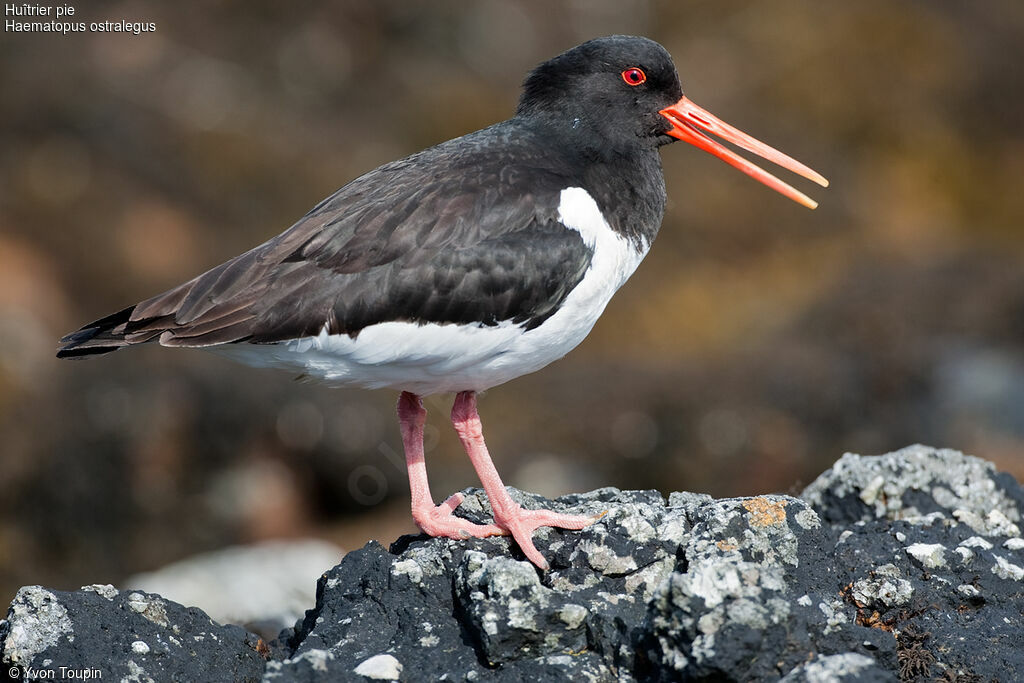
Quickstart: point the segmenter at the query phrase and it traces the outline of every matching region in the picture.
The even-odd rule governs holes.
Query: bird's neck
[[[613,230],[631,241],[640,251],[648,248],[655,238],[660,227],[666,202],[666,194],[657,142],[638,144],[636,138],[594,135],[593,122],[559,116],[544,117],[538,116],[529,125],[541,145],[563,161],[569,170],[569,182],[583,188],[593,197]]]
[[[583,166],[582,185],[594,198],[613,230],[629,240],[640,250],[648,249],[660,229],[666,202],[666,194],[659,153],[655,150],[635,150],[630,154],[592,160]]]

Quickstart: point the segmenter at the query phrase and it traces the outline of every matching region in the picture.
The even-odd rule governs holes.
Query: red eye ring
[[[637,86],[643,83],[647,80],[647,76],[643,70],[637,67],[630,67],[623,71],[621,75],[624,81],[631,86]]]

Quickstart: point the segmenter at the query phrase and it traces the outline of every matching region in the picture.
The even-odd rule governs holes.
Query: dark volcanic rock
[[[832,681],[1020,680],[1024,674],[1024,540],[1019,537],[1024,494],[1018,484],[983,461],[956,453],[917,446],[878,458],[847,455],[806,490],[803,499],[775,495],[718,500],[702,495],[602,490],[549,502],[514,491],[523,504],[605,516],[583,531],[540,530],[535,540],[552,567],[543,574],[527,563],[507,538],[455,540],[403,537],[388,550],[374,542],[351,554],[319,580],[316,607],[268,649],[241,629],[213,625],[205,615],[147,596],[53,593],[37,588],[22,589],[0,631],[3,662],[26,671],[64,665],[100,667],[106,679],[263,678],[268,681],[360,680],[641,681],[705,680],[817,682]],[[480,522],[490,514],[485,497],[471,490],[459,513]],[[146,643],[147,653],[139,656],[136,640]]]
[[[536,537],[552,568],[542,575],[502,538],[464,541],[405,536],[389,552],[375,543],[348,555],[339,566],[326,573],[319,585],[317,606],[290,638],[291,658],[268,665],[268,677],[277,680],[309,679],[317,675],[355,679],[354,670],[400,672],[403,680],[471,680],[477,676],[493,680],[610,680],[636,666],[635,646],[650,598],[677,565],[679,553],[689,531],[688,510],[712,499],[706,496],[677,496],[671,508],[657,492],[626,492],[606,488],[587,494],[568,496],[552,503],[520,493],[518,499],[532,506],[551,504],[553,509],[596,514],[608,511],[599,523],[580,532],[541,530]],[[482,513],[487,501],[477,492],[470,492],[466,511]]]
[[[254,635],[237,626],[217,624],[199,609],[183,607],[153,594],[138,592],[121,592],[108,585],[87,587],[75,592],[50,591],[37,586],[23,587],[11,604],[6,620],[0,623],[0,650],[5,671],[11,679],[52,680],[199,681],[209,680],[258,681],[263,673],[269,648]]]

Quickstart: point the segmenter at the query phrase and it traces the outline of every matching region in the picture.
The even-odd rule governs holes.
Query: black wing
[[[95,322],[62,339],[59,357],[87,356],[158,339],[162,345],[196,347],[238,342],[266,343],[316,334],[325,329],[354,336],[367,326],[386,321],[495,325],[506,320],[532,328],[554,313],[585,274],[593,255],[578,233],[563,226],[557,218],[559,191],[571,183],[545,160],[543,147],[524,144],[515,128],[507,122],[386,165],[355,180],[319,204],[286,232],[174,289]]]

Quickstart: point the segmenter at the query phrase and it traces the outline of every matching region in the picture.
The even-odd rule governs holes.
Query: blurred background
[[[556,365],[485,394],[481,409],[491,450],[508,484],[550,495],[605,486],[701,491],[719,496],[798,491],[846,451],[875,455],[917,442],[964,449],[1024,479],[1024,4],[1016,0],[964,3],[794,0],[433,2],[369,1],[297,4],[269,2],[79,2],[75,19],[156,22],[155,34],[4,34],[0,43],[0,586],[0,605],[23,583],[63,588],[113,581],[205,550],[275,538],[319,537],[348,549],[413,531],[392,392],[329,390],[197,352],[145,347],[77,364],[54,359],[57,338],[83,324],[169,288],[271,237],[345,182],[387,161],[506,118],[513,112],[522,78],[530,67],[588,38],[613,33],[643,34],[662,42],[674,56],[688,96],[715,114],[819,170],[833,182],[828,190],[796,183],[822,204],[811,213],[692,147],[680,144],[663,149],[670,204],[657,245],[582,346]],[[428,465],[435,497],[478,483],[447,421],[451,396],[429,398]]]

